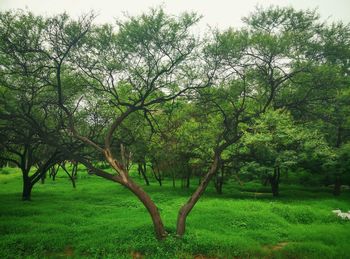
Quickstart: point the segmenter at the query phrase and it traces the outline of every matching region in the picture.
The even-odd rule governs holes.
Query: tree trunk
[[[154,177],[161,187],[162,185],[162,177],[161,173],[157,164],[156,163],[156,167],[155,168],[152,162],[152,166],[151,166]]]
[[[177,228],[176,232],[179,237],[183,236],[185,232],[186,222],[187,217],[207,187],[210,182],[210,181],[217,171],[219,166],[219,163],[221,152],[215,152],[215,153],[212,165],[207,173],[203,178],[200,184],[187,202],[187,203],[182,206],[179,211],[177,221]]]
[[[55,165],[53,165],[50,170],[50,176],[51,176],[53,181],[55,181],[56,176],[58,172],[60,165],[59,166],[58,164],[56,169]]]
[[[218,175],[216,178],[216,179],[214,183],[215,188],[217,193],[219,194],[223,194],[222,193],[223,180],[222,176]]]
[[[275,197],[279,196],[279,186],[278,182],[273,182],[272,184],[271,182],[271,187],[273,196]]]
[[[48,172],[44,172],[41,177],[41,184],[44,184],[45,182],[46,177],[47,173]]]
[[[31,194],[32,188],[33,186],[29,177],[24,175],[23,176],[23,183],[22,200],[25,201],[30,201],[31,199]]]
[[[151,217],[153,224],[156,238],[160,240],[165,238],[167,236],[167,232],[166,232],[160,215],[158,209],[152,200],[146,192],[140,187],[129,177],[128,172],[124,170],[122,166],[117,160],[113,158],[113,156],[109,150],[105,150],[104,154],[108,162],[117,173],[118,171],[118,175],[112,175],[96,168],[92,167],[92,165],[86,161],[80,161],[86,164],[91,170],[94,170],[95,174],[106,179],[116,182],[124,186],[134,193],[137,197],[144,205],[148,211]]]
[[[71,178],[72,183],[74,190],[76,187],[75,179],[73,178]]]
[[[137,197],[144,205],[148,211],[151,217],[153,223],[156,236],[156,238],[160,240],[166,238],[167,234],[166,230],[165,229],[160,215],[158,209],[153,201],[145,191],[129,178],[127,182],[121,184],[123,185],[133,192]]]
[[[49,169],[56,161],[58,153],[53,153],[50,157],[46,162],[39,165],[35,173],[34,173],[29,176],[30,168],[31,168],[33,164],[29,164],[28,159],[22,163],[21,169],[22,173],[23,182],[22,199],[22,200],[26,201],[31,200],[31,192],[33,187],[38,181],[43,179],[46,174],[46,173]]]
[[[162,186],[162,179],[160,175],[159,180],[160,181],[158,181],[160,186]]]
[[[333,192],[333,195],[338,196],[340,195],[341,191],[341,180],[339,176],[336,176],[335,181]]]
[[[76,161],[73,165],[72,172],[72,176],[74,180],[77,180],[77,174],[78,168],[78,164]]]
[[[151,185],[149,183],[149,181],[146,174],[146,163],[138,163],[138,168],[139,174],[140,172],[143,177],[147,186]]]
[[[172,169],[172,180],[173,188],[177,187],[176,186],[176,183],[175,180],[176,182],[175,177],[175,171],[176,170]]]
[[[271,176],[268,175],[268,171],[266,168],[265,173],[266,177],[263,182],[263,186],[267,186],[270,181]]]
[[[75,187],[76,189],[76,185],[75,180],[73,176],[74,171],[74,167],[71,175],[70,173],[69,173],[64,164],[60,167],[66,172],[66,173],[71,181],[74,189]]]
[[[280,171],[280,167],[278,166],[274,168],[274,173],[272,177],[270,177],[270,181],[272,193],[274,197],[280,196],[279,195],[279,185]]]
[[[188,166],[187,167],[186,183],[186,188],[189,188],[190,186],[191,171],[190,167]]]
[[[217,172],[215,182],[214,180],[214,185],[216,190],[218,194],[222,194],[222,188],[224,180],[224,163],[222,163],[221,166],[221,172],[219,171]]]

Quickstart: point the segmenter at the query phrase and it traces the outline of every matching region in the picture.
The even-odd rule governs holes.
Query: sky
[[[47,15],[51,15],[65,11],[74,17],[81,15],[92,10],[96,11],[98,15],[96,22],[100,23],[109,22],[113,22],[115,18],[121,18],[126,13],[130,15],[137,15],[141,13],[146,12],[149,8],[161,6],[169,13],[176,15],[185,11],[193,11],[203,16],[198,26],[199,30],[204,31],[208,26],[223,29],[230,27],[239,27],[242,25],[241,18],[248,15],[254,10],[256,6],[265,7],[272,5],[285,6],[291,6],[297,9],[313,9],[317,8],[322,20],[335,21],[343,21],[350,24],[350,0],[247,0],[167,0],[122,0],[124,1],[112,0],[0,0],[0,10],[19,9],[27,9],[36,14]]]

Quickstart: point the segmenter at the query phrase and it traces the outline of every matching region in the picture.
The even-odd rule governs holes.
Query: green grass
[[[272,198],[268,187],[264,187],[257,183],[249,183],[242,187],[232,183],[224,185],[224,195],[217,195],[211,186],[188,217],[186,236],[181,240],[174,237],[176,217],[179,208],[193,190],[171,187],[171,181],[166,181],[164,186],[159,188],[154,181],[149,187],[144,187],[158,205],[168,231],[171,235],[167,240],[159,242],[153,237],[153,229],[150,218],[141,203],[126,189],[112,182],[80,172],[75,191],[64,174],[60,172],[56,181],[48,179],[45,184],[38,183],[33,190],[31,202],[21,202],[21,176],[17,170],[5,169],[6,173],[0,173],[0,258],[63,258],[67,257],[112,258],[131,258],[140,255],[146,258],[193,258],[197,256],[219,258],[350,258],[350,223],[339,219],[330,211],[334,209],[350,210],[350,195],[349,190],[337,198],[331,195],[331,190],[322,188],[304,188],[300,186],[281,186],[281,198]],[[193,188],[199,180],[193,180],[192,184]]]

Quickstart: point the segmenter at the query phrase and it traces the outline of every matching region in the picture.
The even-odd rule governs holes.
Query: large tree
[[[210,89],[199,91],[199,102],[205,110],[212,113],[216,112],[220,118],[217,127],[222,129],[213,148],[212,155],[212,163],[210,168],[197,189],[179,211],[177,225],[177,233],[180,237],[184,234],[187,217],[220,167],[223,153],[232,145],[238,142],[247,130],[249,131],[254,120],[270,109],[285,108],[289,98],[306,101],[312,98],[315,93],[323,91],[326,87],[322,84],[312,84],[308,89],[304,89],[304,81],[295,78],[307,80],[318,67],[318,47],[324,43],[319,41],[321,29],[325,25],[320,22],[317,14],[312,11],[297,11],[292,8],[284,8],[272,7],[264,10],[258,10],[243,20],[247,25],[240,30],[230,29],[224,32],[216,32],[211,43],[205,48],[208,70],[215,71],[216,85]]]
[[[84,144],[85,148],[100,153],[113,169],[115,173],[109,173],[97,168],[81,153],[70,152],[64,143],[54,143],[52,135],[45,137],[41,135],[45,142],[67,152],[72,158],[86,165],[90,171],[101,177],[121,184],[135,194],[146,207],[151,216],[157,239],[165,238],[166,234],[158,209],[147,193],[133,181],[116,151],[114,139],[123,122],[128,120],[135,113],[142,114],[145,120],[149,120],[160,104],[174,99],[189,90],[204,86],[211,80],[209,75],[204,80],[198,76],[199,67],[195,65],[198,52],[198,41],[190,32],[192,26],[199,20],[195,14],[184,14],[179,17],[168,16],[160,8],[138,17],[129,17],[123,21],[118,21],[116,28],[110,25],[92,26],[92,15],[85,16],[78,20],[72,20],[65,14],[43,20],[35,47],[31,48],[19,49],[20,39],[16,38],[18,44],[13,44],[14,48],[9,50],[13,56],[29,55],[28,63],[37,74],[32,73],[32,77],[44,85],[45,89],[53,89],[52,95],[62,128],[60,132],[64,138],[72,137]],[[97,121],[103,121],[104,128],[100,130],[104,137],[87,134],[92,120],[91,114],[82,112],[86,107],[97,103],[102,103],[102,108],[97,109]],[[26,24],[26,20],[32,14],[25,14],[16,20]],[[39,30],[34,23],[29,31]],[[11,20],[3,26],[8,32],[7,26],[12,25]],[[18,60],[12,58],[12,64],[20,65]],[[82,120],[86,120],[88,128],[81,125]],[[21,32],[17,37],[23,37]],[[9,14],[13,17],[17,14]]]

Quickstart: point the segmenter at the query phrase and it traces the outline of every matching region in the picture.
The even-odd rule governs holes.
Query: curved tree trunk
[[[167,236],[167,232],[166,232],[158,209],[153,201],[148,194],[129,177],[128,172],[124,169],[122,164],[120,164],[117,160],[113,158],[113,156],[108,148],[104,153],[105,157],[108,162],[117,173],[118,171],[118,175],[112,175],[103,171],[96,170],[96,168],[90,168],[95,170],[97,175],[112,181],[118,182],[120,184],[124,186],[134,193],[137,197],[144,205],[148,211],[151,217],[154,227],[156,238],[160,240],[165,238]]]
[[[209,183],[212,178],[216,173],[219,167],[219,164],[221,152],[216,152],[214,156],[214,159],[211,166],[209,170],[202,180],[200,184],[187,202],[187,203],[182,206],[179,211],[177,221],[177,227],[176,234],[181,237],[183,236],[185,232],[186,222],[187,217],[207,187]]]
[[[66,173],[71,181],[74,189],[75,187],[76,189],[76,185],[74,175],[74,167],[71,174],[69,173],[65,166],[65,164],[62,164],[61,167]]]
[[[38,167],[35,173],[29,176],[30,167],[27,167],[27,169],[22,169],[23,185],[22,200],[27,201],[31,200],[31,192],[33,187],[38,181],[43,179],[50,167],[57,163],[58,161],[56,155],[58,154],[54,154],[44,163]]]
[[[167,232],[166,232],[158,209],[153,201],[145,191],[139,186],[129,177],[127,173],[113,157],[108,151],[105,154],[107,160],[112,167],[120,175],[113,175],[93,166],[90,162],[82,158],[76,157],[81,160],[79,161],[83,164],[92,172],[98,176],[104,178],[108,180],[113,181],[122,185],[134,193],[137,198],[143,203],[150,215],[152,220],[155,232],[156,238],[160,240],[165,238],[167,236]]]
[[[126,183],[122,183],[122,185],[126,187],[136,195],[138,199],[142,202],[148,211],[151,217],[153,223],[154,229],[156,236],[156,238],[160,240],[166,238],[167,234],[166,230],[165,229],[159,212],[157,207],[153,201],[147,193],[133,181],[129,178],[128,177],[128,181]]]

